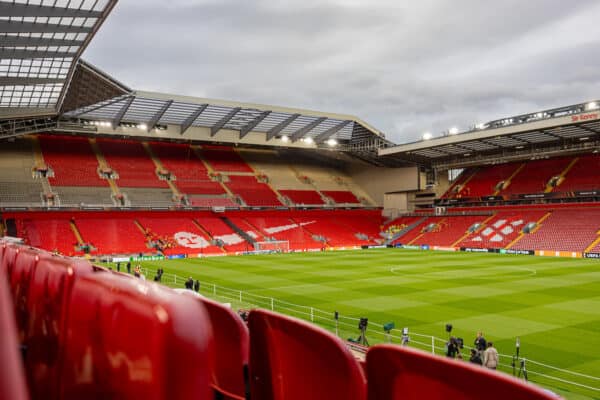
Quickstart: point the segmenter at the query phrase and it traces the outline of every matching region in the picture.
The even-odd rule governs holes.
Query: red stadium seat
[[[31,282],[32,275],[36,265],[41,257],[50,257],[49,254],[32,248],[20,247],[16,247],[15,252],[14,261],[13,262],[11,251],[7,251],[6,264],[6,270],[10,271],[9,280],[14,305],[18,336],[21,344],[25,342],[25,334],[29,321],[30,315],[30,311],[28,307],[28,298]]]
[[[19,250],[24,247],[13,243],[3,242],[1,247],[0,260],[0,268],[6,276],[7,281],[10,281],[10,276],[12,275],[12,271],[14,267],[15,260]]]
[[[215,391],[220,393],[222,399],[237,399],[242,400],[246,398],[247,390],[246,384],[249,358],[249,335],[248,328],[240,317],[229,308],[221,304],[205,298],[200,298],[208,314],[212,326],[215,332],[214,343],[215,348],[212,369],[212,384]]]
[[[328,332],[302,321],[263,310],[252,310],[249,315],[250,343],[250,384],[251,398],[263,400],[336,399],[355,400],[366,399],[366,386],[364,374],[356,360],[340,340]]]
[[[20,400],[24,400],[28,399],[26,384],[16,331],[16,325],[13,316],[13,309],[9,291],[6,283],[4,271],[0,269],[0,376],[0,399]]]
[[[118,274],[100,273],[77,279],[74,283],[68,308],[67,341],[62,357],[61,388],[59,397],[63,399],[104,399],[108,398],[131,399],[211,399],[210,376],[210,363],[212,347],[212,329],[204,307],[192,298],[180,295],[162,286],[137,279],[125,279]]]
[[[66,344],[66,336],[65,328],[67,316],[66,312],[71,290],[74,280],[83,275],[92,273],[93,267],[90,263],[57,256],[52,256],[42,253],[31,278],[27,299],[27,309],[29,313],[29,317],[23,340],[26,350],[25,364],[32,398],[50,398],[57,393],[57,385],[59,377],[59,355],[61,350]]]
[[[467,363],[432,355],[418,350],[392,345],[380,345],[370,348],[367,354],[368,400],[395,400],[438,399],[471,400],[483,398],[490,400],[500,399],[523,400],[556,400],[557,397],[540,389],[533,385],[525,383],[507,375],[498,373]]]

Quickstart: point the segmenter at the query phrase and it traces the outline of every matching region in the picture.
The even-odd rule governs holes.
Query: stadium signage
[[[600,196],[600,191],[599,191],[593,190],[595,191],[578,191],[574,193],[578,196],[584,196],[588,197],[593,196]]]
[[[587,113],[589,114],[576,115],[572,116],[572,122],[586,121],[589,120],[596,119],[598,118],[600,114],[598,113]]]
[[[600,253],[583,253],[583,258],[591,258],[600,259]]]
[[[493,252],[494,249],[480,248],[476,248],[462,247],[461,246],[460,251],[468,252],[472,252],[485,253]]]
[[[502,196],[486,196],[482,197],[482,200],[487,201],[500,201],[504,200],[504,197]]]
[[[502,254],[511,254],[530,255],[535,255],[535,252],[531,250],[522,250],[506,249],[508,250],[501,249],[500,252]]]

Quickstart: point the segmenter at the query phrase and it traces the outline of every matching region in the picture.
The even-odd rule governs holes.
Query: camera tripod
[[[511,364],[513,372],[513,376],[520,378],[522,377],[525,381],[528,381],[528,378],[526,366],[526,361],[523,357],[522,360],[519,356],[520,350],[520,340],[517,336],[516,343],[515,354],[513,355]],[[516,365],[519,361],[519,369],[517,373],[516,369]]]
[[[369,344],[366,335],[366,326],[360,326],[360,335],[358,339],[356,341],[364,346],[369,346]]]

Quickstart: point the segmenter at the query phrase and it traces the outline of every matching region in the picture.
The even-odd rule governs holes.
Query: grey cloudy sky
[[[593,0],[504,0],[497,2],[474,0],[365,1],[353,0],[168,0],[121,0],[84,54],[85,58],[133,88],[204,97],[296,107],[357,115],[399,143],[415,140],[427,131],[438,134],[454,125],[463,130],[476,123],[513,115],[600,98],[600,23],[600,2]]]

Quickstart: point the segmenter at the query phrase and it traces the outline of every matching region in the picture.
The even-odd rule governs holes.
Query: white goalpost
[[[281,240],[279,241],[259,241],[255,242],[255,252],[274,253],[280,253],[289,252],[289,241]]]

